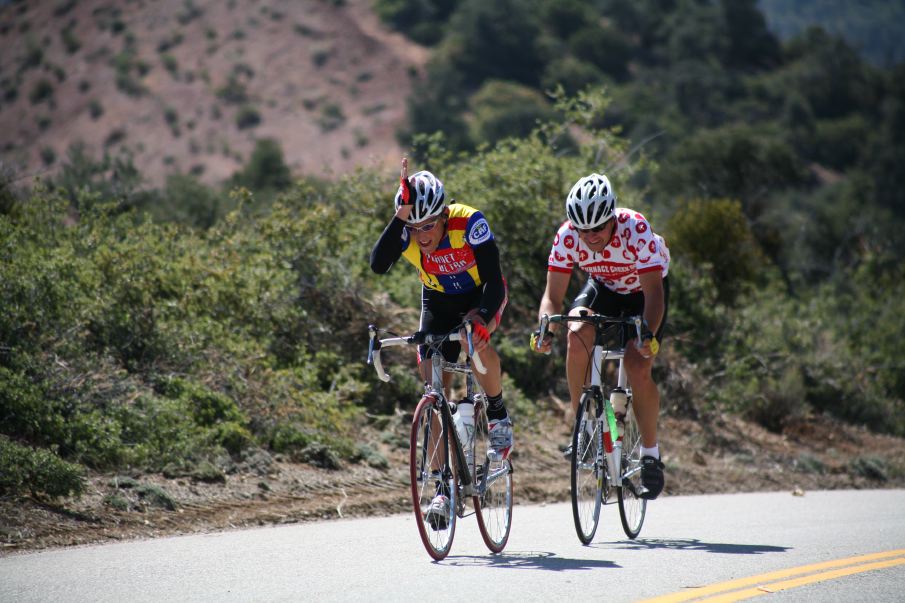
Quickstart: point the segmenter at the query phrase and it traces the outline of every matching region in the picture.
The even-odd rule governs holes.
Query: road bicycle
[[[370,325],[368,363],[373,364],[380,379],[386,382],[391,378],[383,369],[380,354],[382,347],[426,344],[432,351],[431,361],[432,377],[414,411],[410,440],[410,471],[412,500],[420,537],[429,555],[436,560],[442,560],[450,551],[457,525],[457,518],[466,518],[466,499],[470,497],[482,539],[491,552],[500,553],[507,543],[511,527],[512,509],[513,468],[511,460],[502,458],[491,449],[486,395],[477,382],[469,363],[447,362],[439,351],[444,341],[461,341],[459,329],[465,328],[468,355],[482,374],[487,372],[473,348],[471,321],[445,335],[432,335],[419,332],[409,336],[397,336]],[[456,404],[447,399],[443,386],[443,373],[464,374],[467,398],[474,406],[474,437],[461,438],[455,426]],[[430,504],[440,491],[448,497],[449,503],[439,518]],[[380,333],[394,335],[381,339]]]
[[[571,446],[571,499],[574,523],[579,540],[586,545],[590,543],[597,529],[602,504],[611,504],[611,495],[615,490],[623,531],[632,540],[639,535],[646,513],[647,501],[640,496],[645,490],[641,483],[641,440],[632,405],[632,394],[624,367],[625,347],[628,339],[626,326],[635,326],[639,346],[642,320],[640,316],[613,317],[583,312],[578,316],[564,315],[542,316],[537,341],[542,342],[550,323],[582,322],[595,327],[595,337],[592,358],[590,384],[583,389],[576,413]]]

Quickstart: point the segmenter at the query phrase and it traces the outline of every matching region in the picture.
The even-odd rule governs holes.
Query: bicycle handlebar
[[[449,333],[442,335],[437,335],[421,332],[417,332],[409,336],[397,336],[382,339],[378,339],[379,331],[375,325],[369,325],[369,347],[367,363],[374,366],[379,378],[385,382],[390,381],[390,375],[384,371],[380,357],[380,350],[384,347],[388,347],[404,345],[420,345],[425,344],[429,345],[447,340],[452,341],[462,341],[462,336],[458,333],[459,329],[465,327],[468,350],[468,355],[473,361],[476,369],[482,374],[486,374],[487,370],[481,361],[479,355],[475,352],[472,337],[472,321],[465,321],[462,326]]]
[[[636,340],[639,348],[643,346],[643,342],[641,338],[641,326],[643,321],[642,316],[615,317],[589,313],[583,310],[580,314],[575,316],[559,314],[550,316],[545,314],[541,317],[536,345],[536,349],[539,350],[547,331],[548,326],[552,323],[575,322],[581,322],[592,325],[599,329],[602,326],[614,324],[621,324],[632,325],[636,327]]]

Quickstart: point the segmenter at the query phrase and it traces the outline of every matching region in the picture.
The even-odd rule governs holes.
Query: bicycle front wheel
[[[633,411],[630,406],[625,418],[624,432],[622,436],[622,487],[617,489],[618,503],[621,521],[625,534],[632,539],[636,538],[639,534],[645,518],[647,501],[638,496],[642,489],[641,482],[641,437]]]
[[[582,396],[577,410],[572,439],[571,478],[571,497],[574,523],[579,540],[586,545],[590,543],[596,531],[599,521],[602,498],[603,470],[601,463],[602,456],[600,448],[602,441],[598,413],[599,409],[593,394],[586,391]]]
[[[513,495],[512,465],[509,459],[498,461],[491,461],[487,454],[490,449],[489,422],[486,412],[486,405],[479,401],[475,406],[474,457],[474,478],[476,495],[472,498],[480,532],[487,547],[494,553],[500,553],[507,543],[511,526]]]
[[[458,494],[451,462],[448,428],[443,418],[438,399],[431,395],[425,395],[415,409],[411,431],[410,446],[410,474],[412,499],[419,533],[424,546],[430,556],[437,561],[446,557],[452,545],[456,527],[456,498]]]

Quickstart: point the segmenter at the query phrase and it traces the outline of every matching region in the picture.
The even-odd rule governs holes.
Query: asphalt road
[[[515,506],[511,541],[502,555],[491,556],[483,545],[473,516],[460,521],[450,557],[434,563],[423,549],[411,515],[334,521],[39,552],[0,558],[0,601],[119,601],[444,601],[635,601],[657,597],[662,601],[700,600],[715,595],[730,601],[763,595],[774,601],[903,601],[905,585],[905,491],[901,490],[809,492],[797,497],[788,492],[663,498],[650,504],[641,536],[633,542],[622,534],[616,505],[605,506],[601,526],[591,546],[582,546],[575,535],[569,505]]]

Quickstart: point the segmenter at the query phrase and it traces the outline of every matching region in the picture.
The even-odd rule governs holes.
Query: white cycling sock
[[[653,447],[649,448],[642,446],[641,449],[641,456],[650,456],[657,459],[660,459],[660,455],[659,448],[658,444]]]

